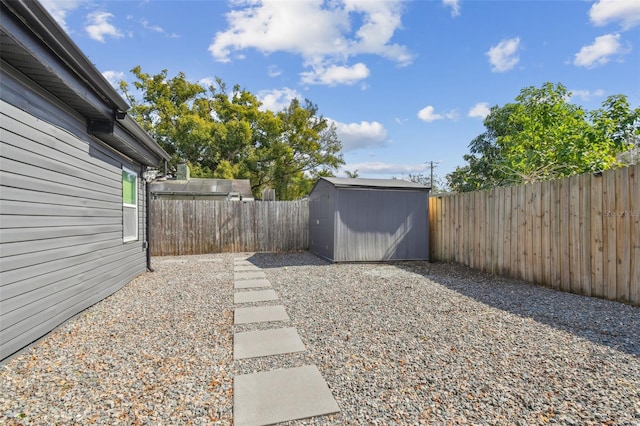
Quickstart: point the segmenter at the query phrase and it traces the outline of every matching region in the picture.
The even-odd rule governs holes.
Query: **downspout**
[[[151,257],[150,234],[151,233],[150,226],[150,183],[145,178],[145,184],[146,210],[145,217],[146,239],[145,243],[146,247],[146,258],[147,270],[150,272],[154,272],[154,270],[151,266]]]

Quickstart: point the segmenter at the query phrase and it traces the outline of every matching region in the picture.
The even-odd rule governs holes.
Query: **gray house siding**
[[[310,195],[310,251],[321,257],[337,262],[367,262],[428,259],[428,188],[410,183],[400,183],[376,180],[321,178],[314,187]]]
[[[122,165],[137,170],[141,177],[141,168],[121,158],[89,137],[84,140],[2,101],[0,120],[0,257],[0,332],[2,336],[0,360],[43,335],[65,320],[112,293],[145,271],[144,230],[144,185],[138,184],[139,215],[139,241],[122,243]]]
[[[0,362],[38,339],[69,318],[116,291],[146,270],[147,262],[146,198],[143,174],[147,168],[170,158],[130,117],[122,116],[127,105],[37,1],[11,2],[0,0],[2,19],[0,25]],[[123,167],[137,173],[137,207],[138,239],[124,243]]]

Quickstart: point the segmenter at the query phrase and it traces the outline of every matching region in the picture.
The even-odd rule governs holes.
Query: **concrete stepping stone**
[[[254,265],[235,265],[234,268],[234,272],[238,273],[239,272],[256,272],[261,270],[262,269]]]
[[[258,290],[252,291],[238,292],[234,293],[234,304],[244,303],[259,302],[265,301],[278,300],[278,296],[274,290]]]
[[[234,359],[238,360],[241,359],[299,352],[306,350],[305,346],[300,337],[296,329],[292,327],[282,328],[253,331],[234,333],[234,346],[233,351]]]
[[[263,279],[257,279],[243,280],[235,281],[234,286],[235,289],[258,288],[261,287],[272,287],[270,282],[265,278]]]
[[[234,324],[241,324],[276,321],[291,321],[283,305],[275,305],[273,306],[247,307],[248,308],[236,308],[234,312]]]
[[[340,410],[327,384],[315,365],[306,366],[235,376],[234,381],[234,402],[233,415],[234,425],[245,426],[258,426],[336,413]]]
[[[266,278],[265,272],[261,271],[253,271],[251,272],[234,272],[234,280],[253,279]]]

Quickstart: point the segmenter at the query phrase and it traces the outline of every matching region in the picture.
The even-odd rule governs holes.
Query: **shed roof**
[[[429,187],[409,181],[397,179],[380,179],[358,178],[346,178],[324,177],[319,178],[325,180],[337,188],[360,188],[377,189],[390,189],[426,191],[430,190]]]
[[[253,198],[249,179],[216,179],[192,178],[188,180],[161,180],[155,181],[150,184],[150,193],[161,194],[199,195],[221,195],[236,194],[241,195],[245,198]]]

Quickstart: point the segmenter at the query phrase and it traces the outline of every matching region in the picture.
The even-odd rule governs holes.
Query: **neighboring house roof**
[[[31,1],[15,1],[1,0],[2,18],[0,22],[0,57],[14,68],[54,95],[86,119],[89,132],[108,145],[127,156],[149,166],[155,166],[171,158],[140,126],[135,120],[126,115],[129,105],[110,84],[39,2]]]
[[[397,179],[378,179],[356,178],[346,178],[322,177],[320,179],[327,181],[337,188],[364,188],[375,189],[373,188],[388,189],[415,190],[427,191],[431,188],[413,182]]]
[[[242,196],[243,199],[252,199],[253,195],[251,190],[250,181],[247,179],[210,179],[192,178],[188,180],[159,180],[155,181],[150,184],[150,192],[154,194],[202,196],[211,195],[219,195],[224,196],[233,195]]]

